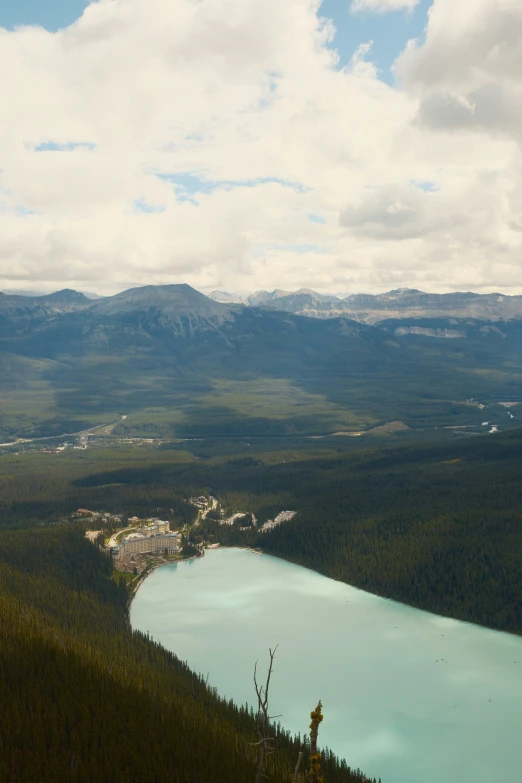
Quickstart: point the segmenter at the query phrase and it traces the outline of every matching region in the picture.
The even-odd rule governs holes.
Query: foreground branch
[[[257,680],[257,661],[254,668],[254,682],[258,703],[258,710],[257,714],[258,724],[258,731],[260,739],[255,745],[261,748],[255,781],[255,783],[260,783],[266,761],[267,756],[273,752],[273,748],[271,742],[273,738],[269,736],[270,722],[271,718],[269,714],[268,703],[269,689],[275,655],[277,649],[277,645],[273,651],[269,648],[270,661],[266,681],[264,685],[260,685]]]

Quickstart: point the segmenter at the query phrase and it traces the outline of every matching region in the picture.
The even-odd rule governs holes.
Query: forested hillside
[[[60,528],[0,533],[0,780],[12,783],[129,783],[216,782],[253,783],[257,758],[256,723],[251,713],[219,698],[213,690],[174,656],[148,638],[131,631],[126,618],[126,587],[111,580],[111,561],[83,538],[81,530]],[[287,783],[301,744],[276,727],[276,753],[269,758],[269,779],[277,783]],[[326,752],[323,762],[324,775],[330,783],[355,783],[363,778]],[[311,709],[314,705],[316,686],[309,683]],[[307,725],[309,716],[303,715],[303,730]]]
[[[373,447],[363,448],[360,442],[339,445],[338,439],[276,448],[275,442],[228,443],[200,442],[169,449],[90,450],[53,457],[38,454],[0,457],[0,509],[3,525],[54,524],[79,507],[145,516],[160,513],[180,524],[193,521],[195,512],[185,499],[206,490],[218,498],[227,512],[248,511],[255,513],[260,524],[287,508],[299,511],[297,517],[269,534],[242,531],[210,521],[192,532],[194,539],[254,545],[359,587],[439,613],[509,631],[522,633],[522,430],[504,433],[447,443],[396,445],[393,440],[373,439]]]
[[[522,633],[522,479],[521,474],[522,444],[503,443],[502,453],[493,446],[490,457],[464,448],[393,454],[388,457],[370,456],[358,463],[323,466],[302,487],[301,512],[295,520],[258,539],[257,544],[270,552],[312,567],[335,578],[373,592],[441,614],[507,631]]]

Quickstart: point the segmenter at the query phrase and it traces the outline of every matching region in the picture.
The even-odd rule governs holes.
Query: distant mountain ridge
[[[0,318],[6,313],[39,317],[45,314],[71,312],[93,307],[93,312],[116,315],[125,311],[156,308],[174,319],[191,315],[197,321],[221,321],[230,317],[230,308],[247,307],[276,310],[316,319],[346,318],[371,325],[390,319],[446,318],[494,321],[522,320],[522,295],[508,295],[500,293],[482,294],[471,292],[456,292],[441,294],[405,288],[396,289],[380,294],[354,294],[344,297],[321,293],[305,288],[292,292],[281,289],[257,291],[253,294],[216,291],[207,296],[186,284],[173,285],[151,285],[132,288],[112,296],[103,297],[67,289],[48,294],[0,292]]]
[[[0,294],[0,348],[28,356],[39,356],[52,359],[66,356],[75,357],[89,353],[129,355],[179,355],[203,346],[216,356],[225,348],[234,360],[246,349],[245,361],[251,362],[254,355],[248,347],[258,343],[266,351],[268,344],[285,346],[285,353],[292,345],[300,356],[306,350],[317,361],[322,355],[321,341],[328,332],[330,339],[363,339],[374,346],[390,339],[382,330],[346,320],[337,323],[319,324],[276,309],[260,308],[239,304],[223,304],[213,300],[186,284],[160,286],[152,285],[129,289],[113,296],[91,301],[78,292],[66,290],[42,297],[23,297]],[[318,342],[317,353],[311,348],[314,342]],[[189,337],[191,342],[184,345]]]
[[[354,294],[344,297],[319,293],[303,287],[294,293],[276,288],[273,292],[258,291],[250,295],[238,295],[222,292],[213,292],[209,297],[222,302],[240,302],[250,306],[281,310],[295,314],[319,319],[344,317],[368,324],[376,324],[384,320],[408,318],[470,318],[489,321],[522,319],[522,295],[512,296],[500,293],[482,294],[471,292],[459,292],[440,294],[425,292],[415,289],[402,288],[379,294]]]
[[[2,291],[0,293],[11,296],[17,296],[34,298],[37,297],[46,297],[50,295],[49,293],[38,291],[22,289],[14,289]],[[95,300],[103,298],[103,296],[93,292],[82,291],[74,293],[80,293],[88,299]],[[63,289],[66,290],[74,290],[72,289]]]
[[[34,328],[39,324],[47,321],[51,318],[67,313],[78,312],[89,307],[93,302],[83,294],[69,289],[64,290],[40,296],[29,296],[11,295],[0,292],[0,333],[6,333],[29,327]]]
[[[325,296],[312,291],[300,291],[282,296],[274,296],[257,303],[262,307],[279,309],[301,315],[317,318],[347,317],[360,322],[375,324],[388,319],[445,317],[444,318],[469,318],[492,321],[518,319],[522,319],[522,296],[511,296],[498,293],[490,294],[479,294],[471,292],[459,292],[443,294],[428,293],[413,289],[398,289],[381,294],[355,294],[342,299],[332,296]]]
[[[445,319],[449,322],[443,328],[451,328],[452,322],[467,319],[488,322],[522,321],[522,296],[465,292],[438,294],[403,288],[380,294],[355,294],[342,298],[323,294],[304,288],[292,293],[279,289],[272,291],[258,291],[239,302],[234,294],[216,292],[207,296],[186,284],[169,285],[148,285],[129,289],[115,295],[93,299],[80,292],[68,289],[38,296],[28,296],[0,293],[0,334],[13,329],[18,332],[47,324],[61,316],[83,313],[84,327],[102,319],[109,319],[114,329],[117,320],[138,319],[141,324],[155,322],[154,333],[166,330],[174,334],[184,335],[198,331],[221,329],[225,323],[233,321],[245,310],[262,311],[273,311],[320,320],[342,318],[375,327],[385,322],[414,320],[417,327],[419,319]],[[72,318],[71,327],[80,324],[78,318]]]
[[[125,421],[118,430],[133,433],[150,432],[151,425],[179,436],[278,433],[313,434],[363,429],[390,421],[403,421],[409,427],[452,423],[482,426],[481,410],[467,404],[472,399],[522,402],[518,379],[522,370],[522,298],[472,294],[432,295],[410,290],[336,300],[307,290],[266,299],[257,305],[216,302],[188,285],[149,285],[95,301],[68,289],[38,298],[0,294],[0,432],[2,436],[74,432],[86,428],[89,421],[106,422],[118,414],[140,414],[143,423]],[[456,312],[475,307],[491,318],[456,317]],[[497,307],[504,307],[510,318],[496,316]],[[505,425],[512,418],[499,409]]]
[[[342,297],[330,294],[320,294],[308,288],[302,288],[295,292],[292,292],[281,289],[276,289],[270,292],[265,290],[260,290],[250,294],[242,292],[213,291],[208,295],[212,300],[222,303],[236,303],[247,304],[251,306],[259,306],[265,303],[274,301],[297,295],[311,295],[322,301],[340,301]]]
[[[93,301],[84,294],[71,289],[63,289],[61,290],[47,294],[29,294],[25,295],[0,292],[0,299],[5,302],[10,302],[13,306],[20,305],[28,305],[55,304],[56,306],[87,305]]]

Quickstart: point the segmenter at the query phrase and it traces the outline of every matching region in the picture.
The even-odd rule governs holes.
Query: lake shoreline
[[[298,561],[282,557],[282,556],[251,547],[245,546],[231,546],[215,545],[203,549],[199,554],[181,558],[170,563],[161,563],[155,564],[143,574],[143,578],[140,578],[128,599],[128,611],[140,587],[145,581],[148,576],[161,567],[198,559],[204,557],[206,551],[231,550],[239,550],[274,558],[283,562],[303,568],[315,574],[326,578],[350,588],[357,590],[367,595],[375,597],[398,606],[413,609],[439,619],[461,623],[495,633],[510,635],[518,639],[522,638],[522,631],[518,632],[503,630],[456,617],[437,613],[423,607],[373,592],[349,583],[312,568]]]
[[[136,596],[141,586],[151,574],[162,567],[184,562],[191,560],[199,559],[204,556],[204,549],[200,554],[183,557],[169,562],[155,563],[141,573],[130,593],[127,600],[127,612],[129,615],[132,602]]]

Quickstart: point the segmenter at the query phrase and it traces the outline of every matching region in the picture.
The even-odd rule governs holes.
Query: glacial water
[[[494,783],[522,781],[522,638],[433,615],[372,595],[279,559],[235,549],[207,551],[204,558],[162,567],[149,576],[139,590],[130,610],[132,626],[149,634],[204,675],[219,693],[240,703],[254,703],[253,669],[256,659],[261,673],[267,672],[268,648],[278,645],[270,698],[271,714],[282,714],[281,723],[292,732],[306,734],[310,711],[321,698],[325,717],[320,729],[320,742],[371,776],[381,777],[384,783]]]

